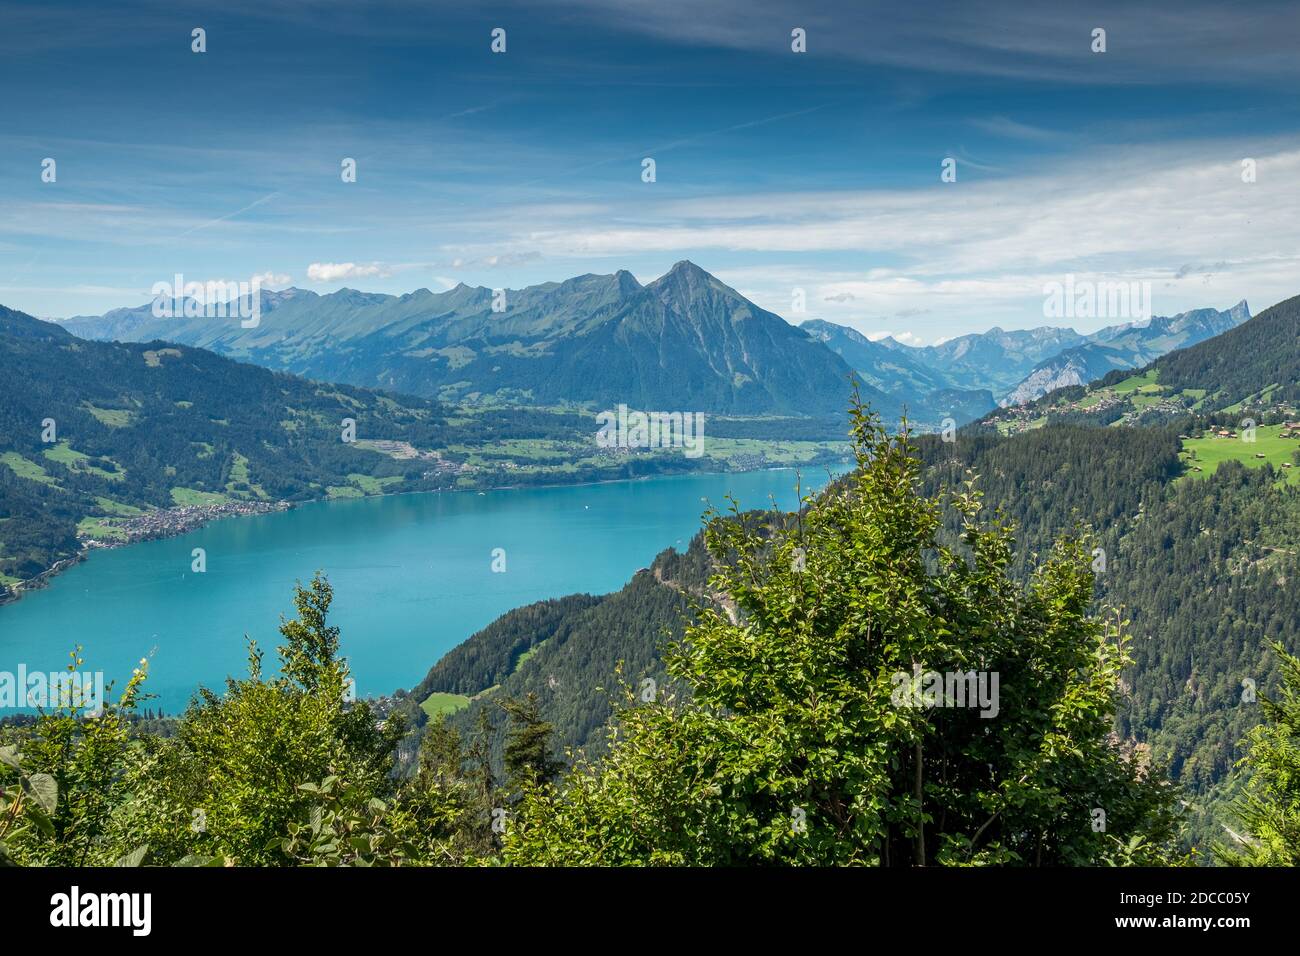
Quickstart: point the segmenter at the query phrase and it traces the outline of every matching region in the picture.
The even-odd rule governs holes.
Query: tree
[[[997,520],[982,523],[980,497],[971,478],[949,497],[960,523],[956,541],[941,536],[944,500],[919,494],[920,467],[906,431],[893,437],[855,401],[851,414],[857,469],[845,482],[806,502],[797,518],[710,514],[705,537],[717,568],[710,585],[724,600],[704,607],[666,658],[669,675],[691,688],[691,700],[642,703],[621,712],[603,761],[579,765],[558,793],[529,789],[504,840],[505,859],[517,864],[685,864],[1068,865],[1167,861],[1175,824],[1174,801],[1167,784],[1124,752],[1112,734],[1117,681],[1128,659],[1122,621],[1115,615],[1093,616],[1089,539],[1081,532],[1063,539],[1023,587],[1012,578],[1012,530]]]
[[[504,747],[503,761],[509,788],[519,792],[527,787],[551,782],[564,767],[564,763],[554,758],[551,751],[552,724],[542,719],[536,694],[530,693],[522,700],[510,698],[500,703],[511,720]]]
[[[25,851],[34,843],[39,844],[41,838],[54,838],[55,828],[51,816],[57,809],[58,801],[57,784],[49,774],[24,772],[22,757],[17,745],[0,746],[0,867],[18,865],[26,855]]]
[[[337,660],[339,645],[339,629],[326,623],[328,611],[333,599],[332,589],[322,574],[317,573],[308,588],[296,587],[294,602],[299,617],[281,623],[280,631],[286,641],[279,649],[282,674],[309,692],[315,691],[324,683],[334,683],[335,676],[343,678],[342,665]],[[340,680],[339,690],[342,695],[343,686]]]
[[[482,805],[490,808],[496,788],[496,778],[492,768],[492,742],[496,733],[487,707],[478,710],[478,719],[474,736],[467,755],[468,771],[468,779],[473,787],[477,798]]]
[[[332,592],[319,572],[308,587],[296,587],[297,618],[281,624],[283,676],[269,679],[262,676],[262,653],[250,642],[248,679],[228,681],[224,696],[203,688],[169,739],[146,738],[143,753],[128,780],[133,796],[117,814],[120,832],[151,846],[151,860],[167,864],[195,855],[230,859],[241,865],[283,865],[293,861],[282,843],[291,826],[304,822],[320,794],[302,788],[333,778],[334,791],[361,805],[389,794],[392,756],[405,728],[399,717],[380,722],[365,701],[352,702],[347,664],[337,658],[339,631],[326,623]]]
[[[460,732],[448,723],[445,714],[439,714],[426,728],[420,742],[418,757],[417,782],[424,787],[444,787],[462,779],[464,756]]]
[[[1271,645],[1281,665],[1281,687],[1278,699],[1260,697],[1265,720],[1248,734],[1249,751],[1238,766],[1247,775],[1244,791],[1233,809],[1247,833],[1238,848],[1219,847],[1219,857],[1227,865],[1300,866],[1300,659],[1287,653],[1281,643]]]

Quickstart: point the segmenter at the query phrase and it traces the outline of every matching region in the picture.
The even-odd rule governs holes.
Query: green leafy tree
[[[447,722],[446,714],[439,714],[426,728],[420,742],[418,757],[417,782],[423,787],[449,786],[463,779],[464,752],[459,731]]]
[[[1094,616],[1090,542],[1078,535],[1063,539],[1024,587],[1014,580],[1012,530],[998,521],[982,522],[979,494],[970,480],[950,498],[960,521],[956,541],[941,535],[943,500],[919,494],[919,465],[906,432],[891,438],[874,417],[855,404],[851,426],[858,468],[844,483],[808,500],[797,519],[711,515],[705,539],[718,567],[711,585],[722,601],[703,608],[667,657],[668,673],[691,689],[691,700],[642,703],[621,712],[603,761],[579,765],[559,793],[533,787],[516,810],[503,847],[506,860],[520,864],[690,864],[1063,865],[1166,862],[1176,823],[1169,786],[1125,753],[1112,734],[1117,678],[1128,660],[1122,623],[1116,615]],[[955,692],[934,696],[926,687],[930,674],[970,676],[980,706],[961,705]]]
[[[229,859],[241,865],[283,865],[297,858],[286,854],[283,841],[292,826],[306,820],[319,796],[301,788],[335,776],[349,801],[383,798],[391,787],[388,776],[394,751],[404,729],[400,718],[379,722],[367,702],[352,702],[347,664],[338,658],[339,632],[326,622],[333,591],[319,573],[308,586],[295,589],[296,618],[282,623],[281,677],[263,677],[261,652],[250,642],[248,679],[228,681],[224,696],[203,689],[180,721],[173,738],[150,740],[129,781],[133,795],[118,816],[118,827],[131,839],[147,842],[156,862],[176,862],[190,856]]]
[[[478,713],[478,723],[466,758],[468,765],[468,777],[478,802],[485,807],[491,807],[493,802],[497,787],[496,777],[492,767],[492,744],[495,734],[495,729],[487,708],[481,708]]]
[[[1300,659],[1287,653],[1283,645],[1276,643],[1271,646],[1281,665],[1281,685],[1278,699],[1259,698],[1266,720],[1250,732],[1247,739],[1249,750],[1238,767],[1246,776],[1243,792],[1233,808],[1246,833],[1236,847],[1220,847],[1219,857],[1229,865],[1300,866]]]
[[[301,866],[345,866],[382,867],[406,865],[418,861],[418,850],[401,830],[400,818],[390,812],[392,804],[369,794],[364,786],[346,783],[336,776],[330,776],[318,784],[304,783],[298,788],[312,799],[307,822],[289,824],[288,834],[280,844],[285,856]]]
[[[111,864],[142,848],[120,846],[109,832],[112,813],[127,797],[126,773],[132,762],[130,719],[142,698],[148,663],[142,659],[117,701],[101,700],[95,688],[83,685],[84,664],[79,647],[71,653],[67,679],[60,684],[51,681],[51,704],[9,749],[10,757],[2,761],[16,771],[20,749],[23,781],[17,800],[8,807],[12,814],[24,809],[30,825],[20,834],[11,832],[7,853],[11,861],[27,865],[86,866]]]
[[[453,865],[470,863],[490,854],[494,848],[490,828],[490,791],[485,795],[479,779],[465,771],[466,757],[459,731],[447,722],[445,715],[440,715],[426,727],[421,741],[416,774],[400,788],[397,796],[394,825],[414,834],[408,840],[419,847],[412,855],[432,865]]]

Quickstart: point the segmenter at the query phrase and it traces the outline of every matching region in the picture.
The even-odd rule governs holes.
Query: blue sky
[[[791,321],[817,317],[923,342],[990,327],[1041,326],[1047,281],[1149,281],[1157,314],[1248,299],[1255,311],[1300,291],[1300,108],[1295,97],[1300,21],[1295,5],[1253,4],[1243,12],[1194,3],[990,4],[792,4],[762,0],[566,0],[550,3],[246,2],[0,3],[0,303],[47,317],[85,314],[146,301],[152,285],[180,273],[195,281],[262,276],[324,293],[343,286],[397,293],[461,282],[506,288],[625,267],[646,281],[687,257]],[[790,51],[792,28],[806,28],[808,53]],[[358,160],[357,183],[340,181],[342,158]],[[943,158],[957,159],[957,183],[939,181]],[[207,30],[207,53],[190,52],[192,28]],[[507,53],[490,52],[492,28],[506,29]],[[43,158],[57,160],[57,182],[41,182]],[[657,182],[641,182],[642,158],[655,159]],[[1106,29],[1106,53],[1091,52],[1093,28]],[[1242,159],[1256,159],[1256,182],[1242,183]],[[794,289],[803,289],[807,312],[794,312]],[[1110,322],[1077,319],[1081,332]]]

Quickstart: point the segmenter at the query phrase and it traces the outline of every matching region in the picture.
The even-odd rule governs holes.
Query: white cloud
[[[292,284],[292,277],[287,274],[276,273],[272,271],[268,271],[253,276],[252,281],[258,282],[262,288],[277,289],[286,287]]]
[[[349,279],[364,278],[384,278],[392,275],[392,269],[384,263],[376,262],[361,264],[348,262],[344,263],[311,263],[308,268],[308,276],[311,281],[326,283]]]
[[[1220,148],[1189,158],[1135,151],[1127,161],[1051,163],[1041,173],[939,186],[887,191],[736,195],[660,205],[658,219],[610,228],[589,221],[530,231],[527,237],[547,255],[621,257],[645,252],[711,248],[751,252],[884,252],[909,258],[908,275],[986,274],[1001,269],[1060,267],[1101,256],[1129,262],[1136,253],[1170,273],[1191,260],[1221,261],[1225,248],[1256,257],[1297,245],[1276,240],[1300,238],[1300,195],[1292,186],[1300,174],[1300,148],[1259,157],[1260,180],[1252,185],[1240,182],[1240,156]],[[636,222],[634,215],[618,215],[621,223]]]

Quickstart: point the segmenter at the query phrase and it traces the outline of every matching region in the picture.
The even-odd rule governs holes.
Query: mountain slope
[[[1058,388],[1090,383],[1116,369],[1143,367],[1161,356],[1221,335],[1250,319],[1248,304],[1243,300],[1229,310],[1199,309],[1168,317],[1155,317],[1145,324],[1132,323],[1104,328],[1090,336],[1086,344],[1068,349],[1042,363],[1005,395],[1000,404],[1007,405],[1024,404]]]
[[[812,319],[801,323],[800,328],[836,352],[868,383],[886,392],[901,397],[917,397],[942,389],[953,387],[953,382],[940,371],[909,355],[907,350],[873,341],[854,329],[818,319]]]
[[[426,400],[396,398],[354,388],[319,385],[225,359],[206,351],[157,343],[128,345],[85,342],[56,326],[0,306],[0,373],[6,384],[0,399],[0,585],[33,576],[76,553],[83,539],[113,540],[124,534],[119,527],[152,512],[183,506],[217,508],[239,504],[255,510],[281,501],[325,497],[334,486],[361,493],[352,476],[362,484],[436,486],[437,461],[401,461],[342,439],[342,419],[354,419],[359,439],[378,437],[431,449],[443,447],[452,433],[439,406]]]
[[[914,350],[914,355],[945,374],[955,386],[966,388],[988,388],[996,394],[1006,390],[1032,371],[1040,362],[1068,348],[1083,344],[1088,340],[1072,329],[1049,327],[1008,331],[995,327],[987,332],[960,336],[936,345]]]
[[[983,390],[1000,396],[999,405],[1025,404],[1057,388],[1088,383],[1116,369],[1138,368],[1171,351],[1220,335],[1251,318],[1244,300],[1228,310],[1197,309],[1170,317],[1156,317],[1147,322],[1110,326],[1086,336],[1068,328],[1047,327],[1008,331],[996,327],[986,332],[960,336],[932,346],[909,346],[887,337],[874,342],[853,329],[820,320],[805,321],[801,327],[836,351],[866,380],[931,419],[940,407],[969,409],[969,415],[953,414],[960,424],[981,416],[994,405],[981,403]],[[945,400],[936,401],[941,390],[948,390]]]
[[[1244,402],[1269,399],[1294,405],[1300,403],[1300,304],[1298,295],[1273,306],[1252,319],[1218,336],[1214,340],[1168,354],[1154,363],[1161,385],[1174,392],[1196,389],[1206,391],[1206,408],[1219,410]]]
[[[1022,405],[1048,393],[1067,386],[1083,385],[1101,378],[1115,369],[1129,369],[1133,367],[1126,353],[1101,345],[1091,343],[1070,348],[1041,363],[1002,399],[1002,405]]]
[[[1025,404],[990,413],[981,423],[1009,434],[1065,419],[1093,424],[1147,424],[1195,415],[1204,423],[1235,426],[1246,417],[1271,426],[1295,419],[1300,404],[1300,296],[1282,302],[1236,325],[1235,321],[1246,313],[1245,303],[1216,316],[1234,321],[1234,326],[1209,339],[1163,355],[1139,370],[1117,369],[1086,386],[1065,386]],[[1167,326],[1152,333],[1157,338],[1169,333]],[[1185,326],[1175,334],[1185,334],[1196,326]]]
[[[959,425],[976,419],[995,406],[992,394],[987,388],[961,388],[940,369],[928,367],[905,347],[877,343],[853,329],[821,320],[806,320],[800,327],[844,359],[865,383],[886,394],[898,405],[905,408],[910,419],[924,426],[939,427],[945,418],[953,418]]]

